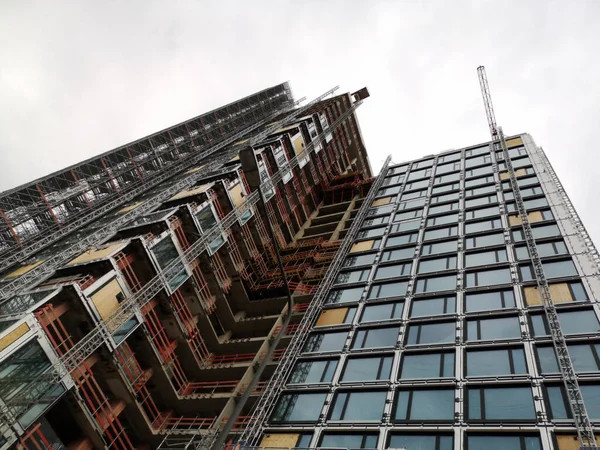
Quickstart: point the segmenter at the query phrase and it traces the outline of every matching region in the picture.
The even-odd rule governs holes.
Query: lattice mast
[[[488,82],[484,66],[479,66],[477,70],[493,147],[502,151],[503,156],[509,176],[511,186],[514,196],[535,275],[538,290],[540,294],[546,318],[549,326],[554,347],[564,383],[569,403],[579,438],[581,448],[591,447],[596,449],[596,442],[592,426],[584,404],[579,384],[572,363],[554,304],[552,300],[548,283],[546,278],[527,214],[522,198],[515,173],[508,152],[506,141],[501,127],[497,125]]]

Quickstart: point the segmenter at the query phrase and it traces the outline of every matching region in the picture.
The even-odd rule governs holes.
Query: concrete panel
[[[0,338],[0,350],[1,352],[29,331],[30,329],[26,322],[22,324],[4,336]]]
[[[93,294],[91,295],[91,299],[102,319],[106,319],[119,307],[119,303],[116,298],[118,294],[122,294],[122,289],[115,278]]]
[[[341,324],[343,323],[348,311],[348,308],[338,308],[334,309],[329,309],[322,312],[315,326],[324,326]]]

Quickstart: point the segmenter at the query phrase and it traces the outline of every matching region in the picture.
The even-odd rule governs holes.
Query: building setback
[[[248,425],[249,416],[301,322],[302,318],[374,181],[354,111],[368,95],[366,88],[351,94],[336,95],[333,90],[302,107],[295,103],[287,82],[265,90],[142,139],[0,194],[0,448],[51,449],[108,449],[210,447],[243,397],[246,402],[232,424],[231,439],[235,439]],[[291,292],[291,309],[288,304],[286,284]]]
[[[536,278],[503,152],[497,144],[487,143],[383,168],[331,266],[331,270],[299,325],[308,332],[294,337],[269,387],[254,409],[250,427],[239,436],[240,448],[324,448],[434,450],[519,450],[580,449],[579,442]],[[600,422],[600,329],[598,297],[600,291],[598,254],[542,149],[526,134],[506,138],[508,153],[538,253],[591,423],[596,430]]]

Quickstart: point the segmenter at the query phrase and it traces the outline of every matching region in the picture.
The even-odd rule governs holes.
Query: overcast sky
[[[482,142],[489,137],[476,71],[478,64],[486,65],[498,121],[507,134],[528,132],[545,150],[596,242],[600,244],[600,215],[598,208],[600,173],[596,151],[600,117],[600,61],[600,1],[483,1],[356,1],[155,1],[49,1],[4,0],[0,8],[0,190],[7,189],[153,132],[263,88],[289,79],[296,97],[313,97],[338,84],[344,92],[368,86],[371,96],[357,112],[372,164],[376,171],[389,152],[397,162]]]

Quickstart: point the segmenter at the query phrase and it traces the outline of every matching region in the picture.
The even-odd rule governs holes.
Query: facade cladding
[[[243,436],[249,448],[313,448],[439,450],[519,450],[579,449],[577,435],[532,266],[502,152],[486,144],[384,168],[375,184],[378,191],[352,240],[352,245],[335,275],[306,337],[297,336],[298,350],[282,388],[255,417],[264,424],[260,432]],[[552,297],[591,422],[597,426],[600,422],[600,344],[598,256],[543,152],[526,134],[508,138],[507,146]]]
[[[249,415],[297,330],[302,317],[372,185],[373,180],[354,111],[369,94],[365,89],[352,94],[335,95],[333,90],[300,108],[294,101],[287,83],[278,85],[0,195],[0,448],[57,449],[209,448],[239,404],[245,406],[233,424],[232,437],[244,429]],[[288,308],[283,271],[292,293],[292,307]],[[256,384],[257,368],[265,368]]]

